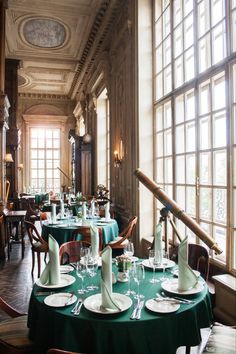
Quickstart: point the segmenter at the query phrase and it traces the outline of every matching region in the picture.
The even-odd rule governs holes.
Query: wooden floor
[[[37,260],[35,266],[34,273],[34,277],[31,276],[31,268],[32,264],[31,253],[31,248],[27,234],[25,237],[25,254],[23,260],[21,257],[21,243],[12,243],[12,250],[10,256],[10,260],[6,260],[5,262],[0,262],[0,296],[19,311],[24,313],[28,312],[28,305],[32,287],[37,278]],[[0,320],[7,318],[7,316],[0,309]],[[43,258],[42,260],[42,265],[44,265]]]

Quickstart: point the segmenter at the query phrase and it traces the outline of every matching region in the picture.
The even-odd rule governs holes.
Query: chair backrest
[[[52,348],[48,350],[47,353],[48,354],[82,354],[82,353],[67,351],[54,348]]]
[[[47,243],[42,237],[39,233],[35,225],[32,223],[28,221],[25,221],[24,224],[28,235],[31,243],[32,245],[35,242],[39,242],[43,244],[47,244]]]
[[[138,218],[137,216],[133,216],[129,221],[127,225],[124,229],[119,235],[119,240],[116,242],[112,243],[112,245],[111,247],[113,248],[120,245],[127,239],[131,241],[132,240],[133,232],[137,223]]]
[[[40,224],[42,228],[42,222],[48,219],[48,213],[46,212],[40,212],[39,216],[40,220]]]
[[[59,249],[59,258],[60,264],[66,264],[74,262],[78,262],[80,259],[80,253],[81,247],[89,247],[90,243],[85,242],[87,241],[69,241],[67,242],[62,244]]]
[[[72,236],[72,240],[77,240],[77,236],[80,235],[81,235],[81,240],[86,242],[89,244],[91,244],[91,233],[90,226],[80,226],[79,228],[73,231]],[[103,237],[102,230],[99,228],[98,227],[99,233],[99,249],[101,252],[103,245]]]
[[[207,279],[208,281],[209,271],[209,254],[207,250],[204,246],[196,244],[189,244],[188,247],[188,262],[191,268],[192,268],[199,271],[206,281]]]

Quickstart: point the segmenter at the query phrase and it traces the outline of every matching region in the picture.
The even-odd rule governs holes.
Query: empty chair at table
[[[61,265],[65,264],[72,263],[80,261],[80,258],[81,248],[86,247],[90,247],[90,243],[85,241],[80,240],[80,241],[74,240],[76,241],[69,241],[65,243],[62,244],[59,249],[59,260]]]
[[[90,226],[80,226],[78,229],[74,230],[72,236],[72,240],[80,240],[80,239],[87,242],[87,243],[91,244],[91,231]],[[99,251],[101,251],[103,247],[103,238],[102,229],[100,228],[98,228],[99,236]]]
[[[46,254],[48,251],[48,244],[42,237],[39,233],[35,225],[29,221],[25,221],[24,224],[31,244],[32,256],[32,267],[31,274],[33,275],[34,268],[35,264],[35,253],[37,254],[38,270],[38,277],[40,277],[41,269],[41,253],[45,253],[45,255],[44,259],[46,258]]]

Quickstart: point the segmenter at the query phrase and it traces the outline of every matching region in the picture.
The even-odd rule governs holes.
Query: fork
[[[82,298],[78,298],[78,299],[74,307],[72,308],[71,313],[75,313],[75,312],[77,309],[79,305],[82,300]]]
[[[84,302],[84,299],[80,298],[80,302],[77,307],[75,311],[74,310],[74,315],[79,315],[81,310],[81,308]]]
[[[192,300],[187,299],[178,297],[173,297],[173,299],[185,302],[186,304],[190,304],[195,302]],[[170,298],[171,300],[171,297],[169,297],[163,292],[161,292],[162,297],[165,298]]]

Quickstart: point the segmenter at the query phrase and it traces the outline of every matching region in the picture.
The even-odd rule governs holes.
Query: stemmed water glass
[[[132,257],[134,254],[134,244],[132,242],[128,242],[126,246],[124,248],[124,254],[129,257]]]
[[[169,278],[166,277],[166,268],[168,264],[169,258],[169,253],[167,251],[163,251],[163,256],[161,265],[162,265],[163,272],[161,273],[163,274],[161,278],[159,279],[162,281],[164,281]]]
[[[137,295],[136,293],[135,298],[137,298],[139,300],[144,298],[144,295],[140,294],[140,286],[141,282],[145,279],[145,273],[144,266],[141,264],[137,264],[135,265],[134,266],[134,281],[136,282],[137,286]]]
[[[80,263],[82,262],[77,262],[76,265],[76,273],[79,279],[80,277],[81,281],[81,289],[78,290],[79,295],[80,294],[83,294],[87,291],[84,288],[84,279],[86,275],[86,264]]]
[[[135,291],[133,290],[131,290],[131,281],[134,280],[135,272],[135,266],[136,268],[135,264],[132,263],[130,267],[129,267],[127,271],[128,285],[128,289],[124,294],[129,296],[131,295],[135,295]]]
[[[155,252],[154,250],[150,250],[149,253],[149,263],[151,267],[152,265],[153,271],[153,275],[151,280],[149,281],[154,284],[159,282],[159,281],[155,276],[155,271],[158,265],[159,265],[157,257],[155,257]]]
[[[87,272],[90,278],[94,279],[97,274],[98,268],[98,258],[96,257],[89,257],[88,261],[87,262]],[[89,290],[94,290],[98,289],[98,286],[94,284],[90,284],[87,288]]]

